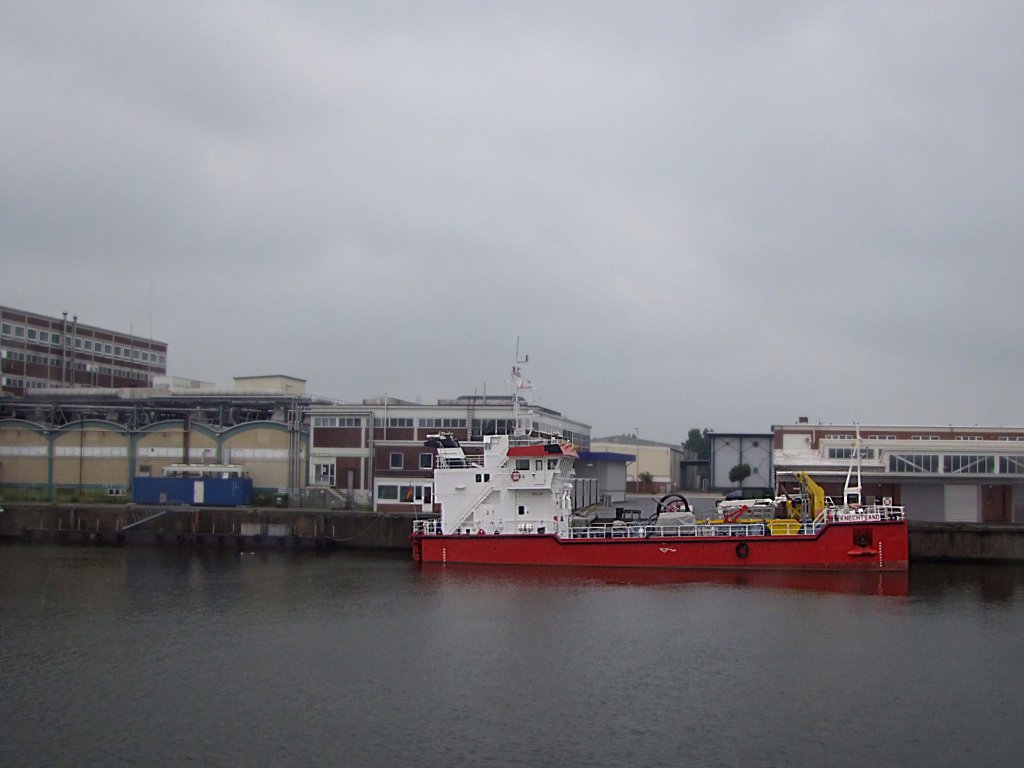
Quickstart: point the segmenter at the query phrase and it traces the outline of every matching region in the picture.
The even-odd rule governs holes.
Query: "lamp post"
[[[634,437],[636,454],[634,471],[635,491],[638,495],[640,492],[640,455],[639,434],[638,427],[634,427]]]

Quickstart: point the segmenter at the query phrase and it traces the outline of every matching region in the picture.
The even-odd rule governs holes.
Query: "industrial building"
[[[230,390],[199,387],[38,389],[28,391],[24,397],[0,399],[0,494],[40,500],[95,500],[101,497],[129,497],[134,478],[159,476],[165,466],[175,464],[245,464],[257,494],[274,494],[303,485],[309,432],[303,421],[306,409],[315,403],[328,401],[284,390],[299,381],[286,376],[275,385],[272,377],[259,379],[264,388],[254,389],[245,382]]]
[[[96,387],[111,388],[152,387],[155,377],[167,374],[167,344],[139,336],[80,323],[77,315],[56,317],[0,306],[0,365],[3,392],[17,397],[34,390],[55,387]]]
[[[697,488],[694,466],[700,464],[693,453],[680,445],[643,439],[635,435],[615,435],[592,439],[592,451],[629,454],[635,457],[626,464],[627,492],[631,494],[649,494]]]
[[[163,386],[148,388],[57,388],[30,390],[23,396],[0,399],[0,494],[43,500],[130,497],[134,478],[159,476],[169,464],[232,465],[246,467],[257,501],[343,507],[368,505],[380,511],[409,511],[432,508],[433,452],[422,445],[428,435],[444,431],[461,440],[478,440],[484,435],[511,432],[515,425],[512,397],[470,396],[424,405],[389,397],[370,398],[355,404],[306,395],[304,380],[282,375],[237,377],[233,389],[218,389],[202,382],[162,378]],[[589,444],[589,426],[549,409],[520,403],[530,428],[558,435],[585,451]],[[584,483],[588,499],[597,500],[597,486]]]
[[[742,483],[740,487],[755,489],[772,489],[774,485],[773,472],[773,433],[730,433],[708,432],[710,447],[710,483],[712,488],[718,490],[735,489],[738,485],[729,479],[731,470],[738,465],[745,464],[750,468],[750,474]]]
[[[793,425],[774,425],[770,433],[709,433],[711,444],[712,487],[722,492],[737,489],[797,492],[799,485],[796,472],[807,472],[832,498],[841,499],[849,470],[855,463],[858,444],[864,498],[904,505],[910,520],[941,522],[1024,522],[1024,428],[893,425],[813,424],[803,418]],[[751,467],[751,474],[741,484],[728,481],[730,469],[743,462]]]
[[[365,399],[359,404],[316,405],[309,409],[310,449],[308,485],[328,489],[351,504],[371,504],[380,511],[432,510],[433,451],[422,445],[429,435],[446,432],[459,441],[479,440],[487,434],[510,434],[515,427],[513,396],[472,396],[439,400],[434,404],[422,404],[385,396]],[[590,447],[590,427],[549,408],[528,405],[520,399],[522,413],[530,429],[550,434],[558,434],[582,450]]]

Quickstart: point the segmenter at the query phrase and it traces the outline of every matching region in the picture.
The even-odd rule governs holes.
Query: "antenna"
[[[527,389],[533,385],[523,379],[521,366],[528,362],[529,356],[525,355],[520,359],[520,344],[519,339],[517,335],[515,361],[511,375],[511,383],[513,403],[513,432],[518,435],[528,433],[520,412],[520,390]]]

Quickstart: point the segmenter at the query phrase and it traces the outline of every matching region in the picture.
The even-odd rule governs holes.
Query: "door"
[[[978,487],[973,485],[945,485],[945,521],[952,522],[979,522]]]

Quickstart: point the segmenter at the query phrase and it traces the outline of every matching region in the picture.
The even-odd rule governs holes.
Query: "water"
[[[1024,697],[1024,568],[918,567],[907,577],[860,576],[809,580],[785,574],[688,574],[453,567],[419,568],[403,557],[352,554],[234,553],[9,544],[0,547],[0,765],[5,766],[628,766],[1022,766],[1024,745],[1018,730]]]

